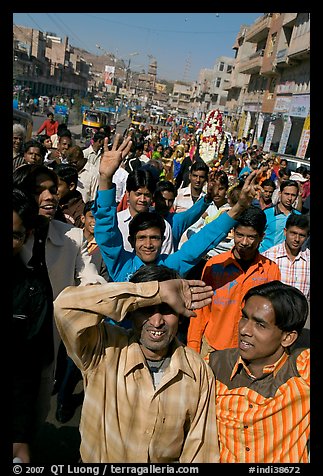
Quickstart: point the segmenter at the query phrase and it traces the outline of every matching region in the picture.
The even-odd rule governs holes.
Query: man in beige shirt
[[[80,450],[82,463],[212,463],[219,461],[219,452],[215,413],[214,379],[208,365],[197,353],[180,343],[176,336],[180,315],[187,317],[194,316],[193,308],[197,309],[210,302],[211,292],[198,281],[178,280],[177,272],[161,265],[142,266],[131,278],[132,282],[83,287],[69,287],[62,292],[55,302],[55,318],[60,333],[69,354],[83,374],[85,393],[80,425],[81,443]],[[104,322],[106,314],[116,321],[121,321],[126,315],[132,322],[132,331]]]

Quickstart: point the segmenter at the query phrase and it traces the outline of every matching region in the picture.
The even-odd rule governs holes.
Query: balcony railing
[[[261,17],[252,25],[250,27],[247,31],[245,38],[245,41],[255,43],[257,43],[267,37],[269,29],[270,29],[271,21],[271,14],[267,14],[262,17]]]

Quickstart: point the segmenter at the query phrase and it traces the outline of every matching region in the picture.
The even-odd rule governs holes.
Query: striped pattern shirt
[[[285,240],[284,242],[274,246],[263,252],[262,254],[276,263],[280,269],[281,275],[281,281],[286,284],[293,286],[300,290],[305,296],[309,303],[310,297],[310,250],[308,249],[299,252],[299,254],[292,260],[288,255],[286,249]]]
[[[275,364],[264,367],[262,377],[254,378],[239,355],[239,349],[228,349],[211,353],[209,363],[216,378],[216,407],[218,430],[220,445],[220,463],[308,463],[308,450],[307,445],[310,433],[310,349],[297,348],[290,355],[284,354]]]
[[[82,372],[85,392],[80,424],[81,443],[80,452],[83,463],[168,463],[173,462],[188,463],[219,462],[219,452],[215,408],[215,386],[214,377],[209,366],[196,352],[184,346],[175,338],[170,347],[170,363],[164,372],[159,386],[155,389],[149,368],[139,345],[131,331],[105,323],[102,317],[106,315],[120,321],[128,311],[136,309],[140,301],[149,306],[160,303],[157,282],[141,283],[110,283],[105,285],[69,287],[65,289],[55,301],[55,320],[68,353]]]

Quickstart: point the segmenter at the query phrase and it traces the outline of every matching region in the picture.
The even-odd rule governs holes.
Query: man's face
[[[212,180],[214,179],[210,180],[208,186],[208,190],[210,190],[212,195],[214,204],[218,207],[220,207],[227,202],[226,197],[227,187],[226,187],[222,184],[221,184],[219,180]]]
[[[275,313],[270,301],[262,296],[252,296],[247,301],[242,310],[242,316],[239,322],[239,348],[241,357],[253,365],[261,367],[272,364],[278,360],[282,354],[283,349],[281,343],[286,333],[280,330],[276,325]]]
[[[132,216],[133,216],[140,212],[144,211],[148,211],[149,208],[152,202],[152,194],[146,187],[142,187],[135,191],[127,192],[128,199],[130,212]]]
[[[204,185],[207,179],[205,171],[200,170],[198,171],[193,171],[193,172],[189,174],[189,178],[191,185],[192,189],[201,192]]]
[[[62,137],[59,141],[57,147],[62,156],[64,156],[65,158],[66,152],[72,145],[72,141],[71,138],[67,137]]]
[[[39,148],[40,147],[32,146],[24,153],[24,159],[26,163],[31,164],[36,164],[41,165],[43,162],[43,157]]]
[[[58,191],[57,195],[60,203],[64,198],[65,197],[70,194],[71,190],[70,186],[63,180],[60,177],[58,180]]]
[[[167,353],[168,347],[176,335],[178,328],[178,315],[166,304],[159,304],[161,305],[152,306],[139,309],[131,313],[131,319],[133,323],[134,332],[145,356],[152,359],[157,356],[164,357]]]
[[[298,254],[301,248],[308,236],[308,232],[305,230],[296,226],[292,226],[287,229],[285,227],[284,231],[286,246],[293,254]]]
[[[272,199],[272,194],[273,196],[274,189],[272,186],[268,185],[264,186],[263,185],[263,189],[262,196],[265,203],[270,203]]]
[[[280,201],[283,206],[287,209],[291,209],[293,204],[296,200],[298,195],[298,189],[294,186],[288,186],[284,188],[284,189],[280,194]]]
[[[54,218],[58,205],[58,199],[57,188],[55,184],[52,179],[48,176],[44,174],[41,174],[36,177],[36,184],[35,191],[34,195],[39,207],[39,214],[45,216],[49,219]]]
[[[161,192],[161,196],[157,196],[159,197],[155,200],[155,209],[158,213],[162,214],[166,214],[170,210],[173,205],[175,198],[174,193],[170,191],[166,190],[165,190]]]
[[[87,212],[86,213],[86,214],[82,216],[81,220],[84,225],[84,231],[85,231],[90,235],[94,235],[95,219],[91,210]]]
[[[19,152],[21,148],[24,141],[24,140],[23,136],[17,135],[13,135],[13,149],[17,152]]]
[[[246,261],[252,260],[255,256],[263,236],[259,236],[258,232],[254,228],[250,226],[246,226],[238,225],[234,231],[234,253],[236,258]]]
[[[162,242],[161,232],[159,228],[154,227],[144,230],[138,231],[135,237],[134,249],[137,256],[146,264],[154,263],[159,255],[161,250]]]

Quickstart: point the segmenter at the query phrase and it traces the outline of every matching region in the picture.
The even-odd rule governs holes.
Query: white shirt
[[[128,208],[117,213],[118,225],[123,237],[124,250],[131,252],[134,250],[133,249],[128,240],[129,234],[129,223],[132,218],[130,211],[128,206]],[[165,231],[164,240],[161,249],[161,254],[170,254],[174,252],[173,238],[170,224],[165,220],[164,221],[166,226]]]
[[[115,173],[114,173],[112,181],[116,186],[116,202],[119,203],[122,199],[126,191],[126,184],[129,173],[122,167],[119,167]]]
[[[99,173],[97,169],[87,161],[84,167],[78,174],[78,180],[77,189],[82,195],[84,203],[95,199],[96,193],[98,189],[99,181]]]
[[[185,211],[188,209],[194,204],[191,193],[191,184],[188,185],[188,186],[178,190],[178,193],[174,201],[173,208],[176,213],[183,212],[181,211]],[[197,199],[198,200],[206,195],[207,194],[203,191],[202,191]]]
[[[102,152],[101,147],[97,153],[95,150],[94,150],[92,145],[91,145],[85,149],[83,149],[83,154],[86,159],[87,157],[87,162],[93,166],[97,169],[97,172],[99,170],[100,160],[101,154],[102,156]]]

